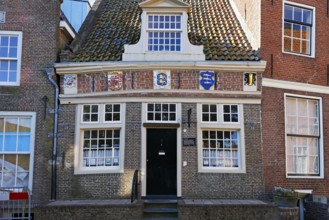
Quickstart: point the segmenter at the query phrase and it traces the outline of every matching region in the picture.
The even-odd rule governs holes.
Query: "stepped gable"
[[[247,61],[259,61],[260,59],[258,52],[252,49],[250,44],[228,0],[186,0],[192,7],[189,14],[188,25],[188,36],[192,45],[204,45],[204,53],[207,60]],[[102,10],[91,28],[83,29],[89,31],[85,40],[72,57],[70,61],[77,62],[104,61],[120,61],[124,52],[124,44],[136,44],[140,38],[141,22],[140,16],[141,10],[137,4],[144,1],[124,0],[98,0],[102,2],[102,7],[98,7],[97,10]]]

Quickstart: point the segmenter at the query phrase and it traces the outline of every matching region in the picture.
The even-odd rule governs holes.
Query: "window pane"
[[[10,39],[10,45],[8,46],[13,47],[17,47],[18,45],[18,37],[16,36],[11,36]]]
[[[305,23],[312,24],[312,11],[304,9],[303,12],[303,22]]]
[[[9,46],[9,37],[7,36],[1,36],[1,46],[7,46],[5,47]]]
[[[8,57],[8,48],[4,47],[6,48],[0,47],[0,57]]]
[[[10,48],[9,51],[9,57],[12,58],[16,58],[17,56],[17,48]]]
[[[292,13],[293,15],[293,10],[292,6],[286,5],[285,4],[284,13],[284,18],[287,19],[292,20],[293,18]]]
[[[287,22],[285,22],[284,25],[284,35],[287,36],[292,36],[292,30],[291,32],[292,28],[292,24]]]
[[[294,52],[300,53],[301,51],[301,43],[299,39],[292,39],[293,46],[292,44],[293,47],[292,50]]]
[[[293,18],[294,21],[302,22],[302,9],[297,7],[294,7],[294,11]]]

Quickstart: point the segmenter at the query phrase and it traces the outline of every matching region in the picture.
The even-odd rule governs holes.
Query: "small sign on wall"
[[[214,90],[215,78],[214,80],[215,76],[215,73],[211,71],[202,71],[198,74],[200,74],[200,89],[207,90]]]
[[[183,146],[196,146],[196,138],[183,138]]]
[[[154,70],[153,75],[154,89],[170,89],[171,87],[171,78],[170,71],[168,70]]]

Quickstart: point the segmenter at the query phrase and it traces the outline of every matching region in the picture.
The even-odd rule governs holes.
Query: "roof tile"
[[[188,35],[190,42],[194,45],[204,45],[204,52],[206,56],[206,60],[219,60],[256,61],[260,59],[257,51],[252,50],[251,46],[238,21],[228,0],[185,0],[192,6],[188,21]],[[136,44],[140,38],[141,20],[140,18],[141,10],[137,4],[142,0],[97,0],[100,1],[106,1],[103,7],[97,9],[102,10],[94,26],[89,29],[88,37],[82,45],[73,56],[72,61],[78,62],[87,61],[118,61],[122,59],[125,44]]]

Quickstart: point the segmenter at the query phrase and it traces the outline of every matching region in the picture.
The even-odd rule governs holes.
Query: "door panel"
[[[147,195],[177,195],[177,129],[147,129]]]

